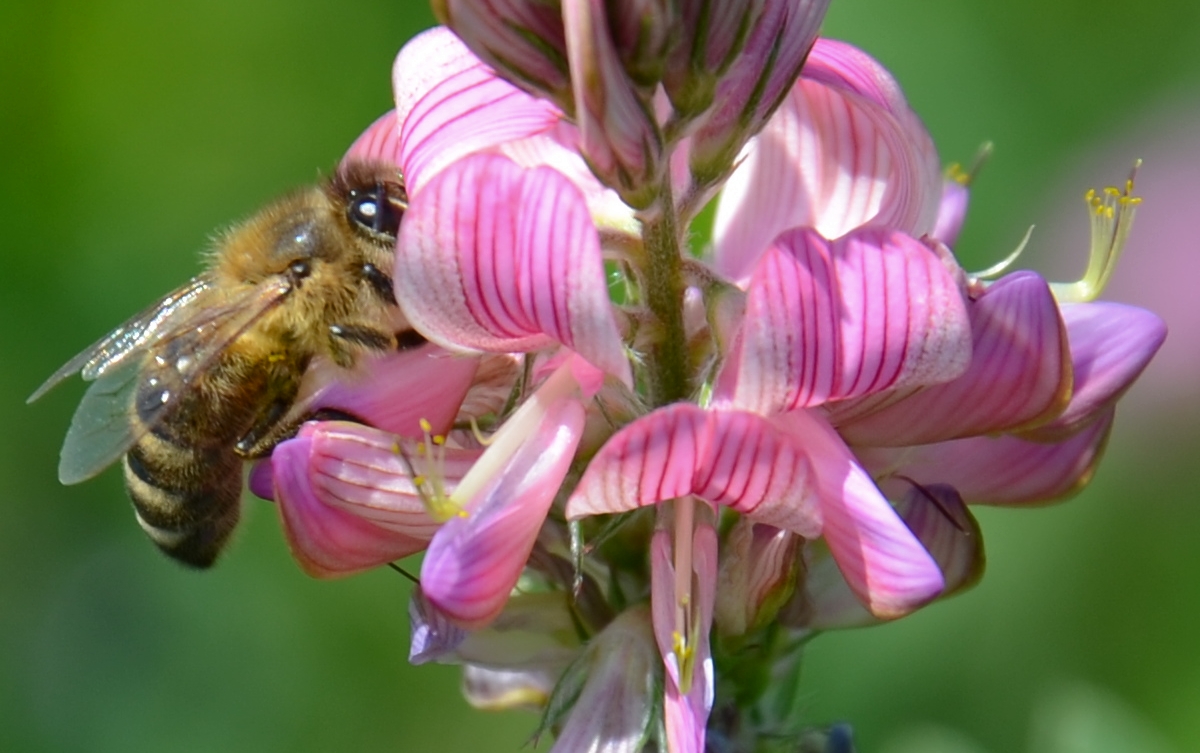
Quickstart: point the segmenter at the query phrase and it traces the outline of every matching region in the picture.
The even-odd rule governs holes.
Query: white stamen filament
[[[680,691],[685,694],[690,691],[693,671],[695,649],[694,604],[692,597],[692,555],[695,503],[692,497],[684,497],[674,500],[675,525],[674,558],[676,604],[675,609],[674,651],[678,662]]]
[[[1101,193],[1091,189],[1085,196],[1091,217],[1091,247],[1088,266],[1083,278],[1073,283],[1052,283],[1051,288],[1058,302],[1088,302],[1096,299],[1107,284],[1128,239],[1137,206],[1141,203],[1141,198],[1133,195],[1134,183],[1141,160],[1137,160],[1123,188],[1107,187]]]

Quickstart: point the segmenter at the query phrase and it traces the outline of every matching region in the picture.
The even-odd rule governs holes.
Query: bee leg
[[[246,433],[235,444],[234,451],[244,459],[257,459],[268,456],[276,444],[294,435],[299,427],[298,423],[294,425],[282,422],[291,406],[291,400],[278,399],[269,403]]]
[[[362,266],[363,277],[369,284],[372,290],[381,300],[393,306],[398,305],[394,294],[392,277],[383,272],[373,264],[367,263]]]
[[[374,351],[387,351],[396,347],[396,337],[391,333],[369,325],[348,323],[346,324],[334,324],[329,327],[330,341],[330,352],[333,362],[344,368],[352,368],[355,362],[355,351],[363,349]]]

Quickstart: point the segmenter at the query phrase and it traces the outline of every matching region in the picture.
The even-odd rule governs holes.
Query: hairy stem
[[[665,177],[656,207],[642,214],[646,255],[641,271],[645,287],[645,301],[655,321],[655,331],[648,355],[648,376],[652,405],[661,406],[686,398],[689,388],[689,368],[682,308],[683,304],[684,282],[680,234],[669,179]]]

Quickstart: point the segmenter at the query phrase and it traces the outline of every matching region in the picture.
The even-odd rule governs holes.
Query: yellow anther
[[[419,426],[424,433],[432,433],[432,426],[430,422],[425,418],[421,418],[419,421]]]
[[[1141,202],[1141,198],[1133,195],[1136,173],[1142,162],[1138,159],[1122,188],[1106,187],[1102,191],[1090,190],[1084,196],[1092,216],[1091,225],[1091,246],[1087,268],[1082,279],[1072,283],[1055,283],[1050,286],[1059,302],[1085,302],[1095,300],[1104,289],[1126,244],[1132,225],[1136,208]]]
[[[695,657],[694,643],[690,642],[678,631],[673,631],[672,638],[672,651],[677,659],[679,670],[679,679],[680,691],[685,694],[690,691],[694,675]]]
[[[978,150],[969,169],[964,169],[960,163],[952,163],[946,167],[945,177],[963,186],[969,186],[975,179],[992,154],[993,148],[992,142],[985,142]]]

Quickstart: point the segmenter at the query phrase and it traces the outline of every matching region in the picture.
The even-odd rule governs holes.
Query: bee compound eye
[[[349,210],[350,219],[371,232],[395,237],[398,231],[400,219],[403,209],[394,205],[385,187],[381,185],[369,192],[352,194]]]
[[[295,280],[304,279],[311,273],[311,266],[309,262],[305,260],[295,260],[290,263],[288,267],[288,272],[290,277]]]
[[[372,194],[356,196],[350,206],[350,213],[353,220],[368,229],[375,230],[378,222],[380,209],[377,197]]]

